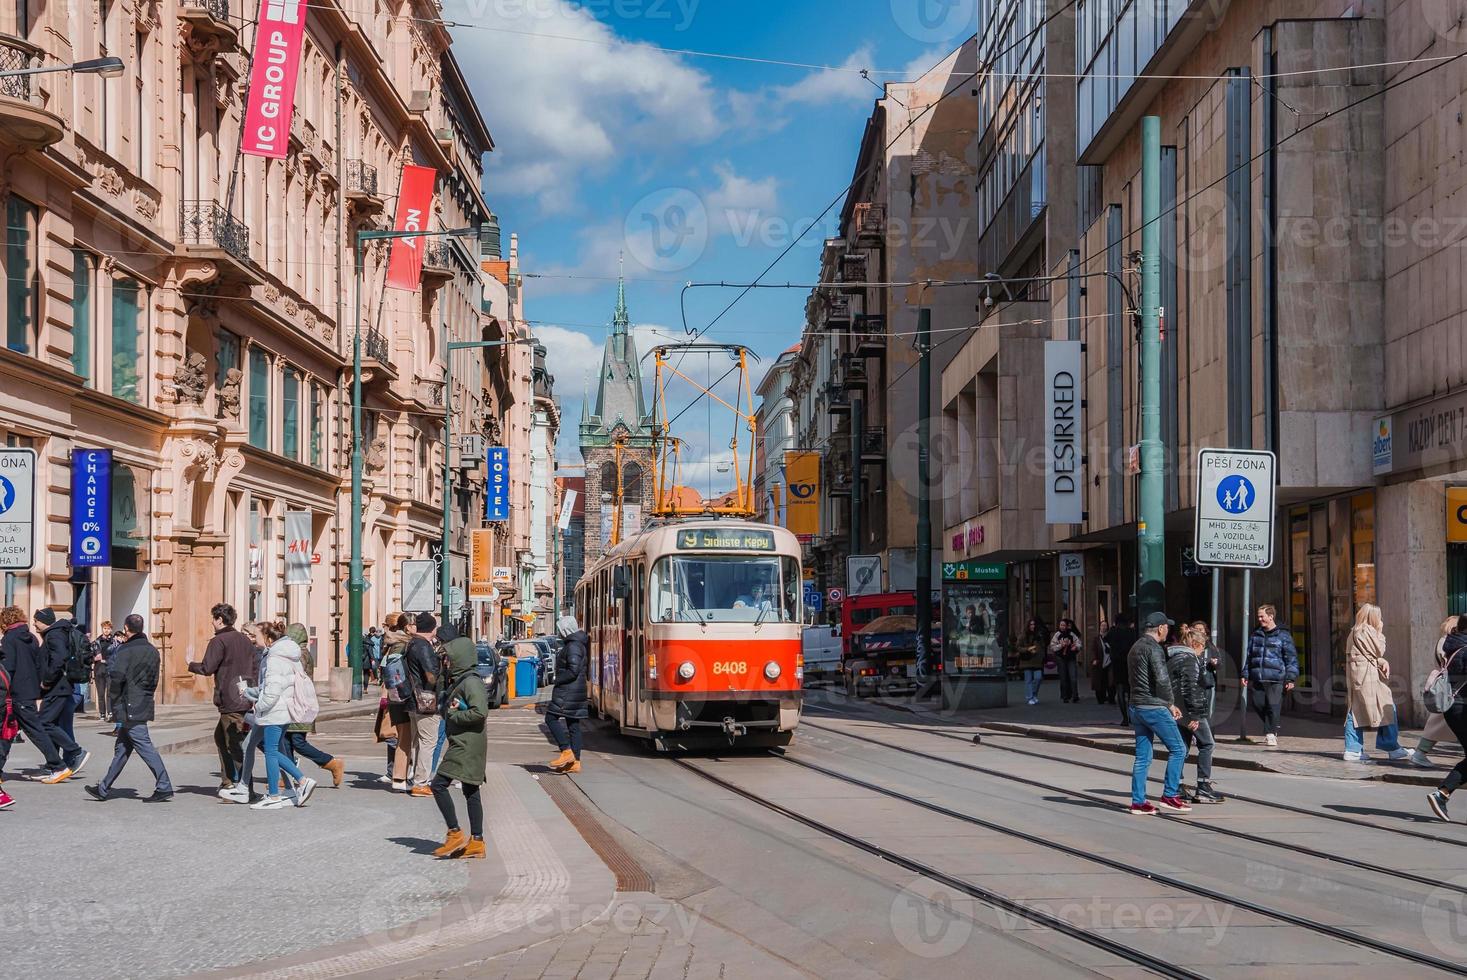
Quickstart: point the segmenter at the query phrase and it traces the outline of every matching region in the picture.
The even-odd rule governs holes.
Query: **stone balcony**
[[[350,207],[361,214],[373,214],[381,212],[386,204],[379,189],[378,174],[375,167],[359,159],[347,159],[345,171],[345,195]]]
[[[231,20],[230,0],[181,0],[177,14],[190,34],[186,39],[191,50],[197,53],[227,54],[238,49],[238,29]]]
[[[441,238],[435,239],[426,239],[423,251],[422,277],[425,287],[436,286],[452,278],[454,274],[454,266],[451,243]]]
[[[243,220],[235,216],[216,201],[184,200],[180,206],[179,243],[188,254],[215,261],[223,280],[254,285],[262,281],[250,254],[250,230]]]
[[[41,76],[19,75],[0,78],[0,144],[23,149],[40,149],[60,141],[65,133],[65,122],[56,114],[47,110],[38,82]],[[0,71],[14,71],[40,67],[42,56],[40,49],[21,39],[0,34]]]

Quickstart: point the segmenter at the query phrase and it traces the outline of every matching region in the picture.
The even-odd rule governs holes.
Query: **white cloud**
[[[556,394],[562,401],[571,396],[579,397],[584,388],[586,377],[595,374],[601,357],[602,342],[578,330],[552,325],[540,325],[533,328],[534,335],[547,349],[547,367],[556,380]]]
[[[778,210],[778,180],[773,176],[754,180],[740,175],[726,162],[713,166],[720,183],[704,195],[705,205],[713,232],[720,234],[742,233],[752,223],[775,214]]]
[[[806,77],[790,85],[778,87],[772,90],[772,100],[776,103],[790,103],[804,105],[823,105],[837,102],[868,99],[879,94],[869,81],[857,73],[861,69],[869,69],[872,64],[873,48],[868,43],[855,51],[838,67],[846,70],[838,71],[818,70],[810,72]]]
[[[608,170],[625,154],[643,149],[664,150],[671,144],[699,145],[721,134],[727,121],[718,94],[706,74],[691,67],[680,57],[643,44],[627,42],[586,10],[566,0],[538,0],[528,4],[497,4],[492,29],[465,28],[454,31],[454,51],[485,113],[498,148],[489,158],[491,189],[536,196],[545,210],[565,210],[574,202],[576,181],[583,172]],[[449,3],[444,15],[453,18],[455,3]],[[454,18],[473,23],[471,15]]]

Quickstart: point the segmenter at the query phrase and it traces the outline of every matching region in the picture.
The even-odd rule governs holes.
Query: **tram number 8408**
[[[714,662],[712,669],[713,675],[743,675],[748,673],[748,664],[740,662]]]

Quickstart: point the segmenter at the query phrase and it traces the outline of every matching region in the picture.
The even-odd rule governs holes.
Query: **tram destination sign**
[[[775,539],[773,531],[736,528],[696,528],[677,530],[677,548],[692,550],[736,550],[775,551]]]
[[[1199,566],[1266,568],[1273,564],[1274,538],[1274,497],[1276,458],[1272,452],[1204,449],[1199,452],[1194,537],[1194,560]]]

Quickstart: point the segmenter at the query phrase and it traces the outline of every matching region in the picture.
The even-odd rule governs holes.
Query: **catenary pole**
[[[1141,419],[1138,554],[1141,583],[1137,606],[1142,617],[1165,607],[1164,456],[1160,433],[1160,118],[1148,115],[1142,119],[1141,340]]]

